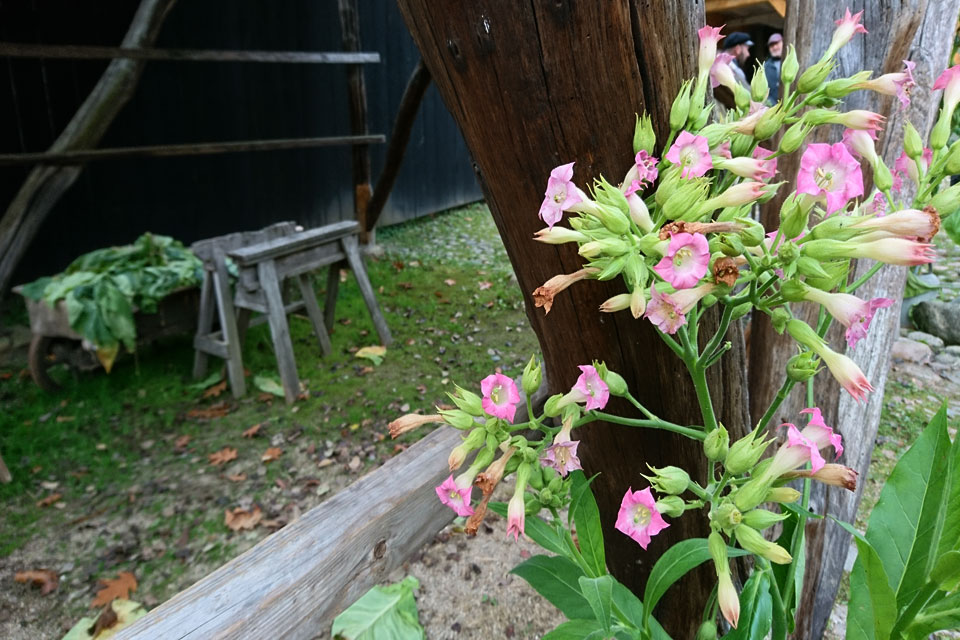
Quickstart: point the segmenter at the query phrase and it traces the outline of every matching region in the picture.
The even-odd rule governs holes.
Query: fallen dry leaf
[[[46,507],[51,505],[56,502],[62,498],[62,494],[58,493],[55,493],[48,496],[37,502],[37,507]]]
[[[225,378],[223,381],[208,388],[203,392],[202,397],[204,398],[219,397],[226,389],[227,385],[227,381]]]
[[[226,477],[229,481],[236,483],[246,481],[247,477],[245,473],[241,473],[237,474],[227,474]]]
[[[444,280],[444,283],[449,286],[453,286],[456,285],[456,280],[448,278]]]
[[[207,419],[213,419],[222,417],[228,414],[231,410],[230,405],[226,402],[221,401],[207,408],[197,408],[189,410],[186,415],[188,418]]]
[[[242,432],[242,437],[247,438],[252,438],[256,436],[262,427],[262,423],[257,423],[246,430]]]
[[[408,290],[412,289],[414,285],[410,282],[396,282],[397,286],[405,290]]]
[[[355,472],[360,469],[361,465],[361,459],[357,456],[353,456],[349,462],[348,467],[351,472]]]
[[[275,529],[279,529],[285,526],[286,522],[282,519],[269,519],[260,521],[260,525],[266,528]]]
[[[112,602],[111,605],[105,608],[98,617],[92,628],[90,630],[90,634],[95,638],[103,631],[111,628],[116,625],[119,619],[118,615],[113,609]]]
[[[115,579],[102,579],[98,582],[105,587],[98,592],[90,607],[100,607],[109,604],[115,599],[119,598],[128,599],[131,591],[135,591],[137,587],[137,581],[133,574],[129,572],[120,572]]]
[[[192,438],[190,435],[182,435],[175,440],[174,445],[175,450],[185,450]]]
[[[264,453],[261,458],[261,462],[268,463],[279,458],[283,454],[283,450],[278,447],[269,447]]]
[[[208,458],[211,465],[218,466],[237,458],[237,451],[235,448],[225,447],[225,448],[214,453],[208,455]]]
[[[21,583],[31,583],[41,587],[41,595],[46,595],[57,589],[59,582],[59,578],[56,572],[48,569],[37,569],[17,572],[14,577],[15,581]]]
[[[477,284],[480,290],[485,290],[490,289],[493,285],[493,283],[488,281],[481,281]]]
[[[225,525],[233,531],[237,531],[245,529],[252,529],[262,520],[262,513],[259,506],[254,506],[253,511],[248,511],[241,508],[237,508],[233,510],[225,510]]]
[[[272,403],[272,401],[277,397],[270,393],[262,392],[258,394],[257,399],[260,402]]]

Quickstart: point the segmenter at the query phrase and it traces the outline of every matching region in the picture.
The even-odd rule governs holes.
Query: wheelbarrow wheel
[[[45,391],[52,393],[61,390],[62,386],[49,375],[50,368],[56,365],[61,364],[53,349],[56,339],[48,336],[34,335],[29,346],[28,357],[28,366],[32,378],[39,387]]]

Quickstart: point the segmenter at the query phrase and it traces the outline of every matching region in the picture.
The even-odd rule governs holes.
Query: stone
[[[956,357],[960,358],[960,345],[950,345],[945,347],[945,352]]]
[[[931,300],[917,304],[913,310],[912,315],[913,320],[917,327],[923,331],[938,337],[947,344],[960,345],[960,300],[954,300],[950,302],[945,302],[938,300]]]
[[[933,355],[932,349],[926,344],[907,338],[899,338],[894,343],[891,354],[894,360],[914,362],[915,363],[925,363],[930,361]]]
[[[945,344],[943,339],[935,335],[927,333],[923,331],[913,331],[908,334],[908,339],[910,339],[927,345],[935,351],[939,351],[944,348]]]
[[[951,354],[944,352],[938,354],[934,357],[934,361],[940,364],[946,365],[950,367],[955,367],[960,365],[960,358]]]

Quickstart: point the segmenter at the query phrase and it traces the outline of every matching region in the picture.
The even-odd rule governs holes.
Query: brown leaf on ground
[[[444,283],[448,286],[452,286],[456,285],[456,280],[449,278],[444,280]]]
[[[111,628],[116,625],[119,619],[111,604],[104,609],[98,617],[94,625],[89,630],[90,635],[95,638],[103,631]]]
[[[283,453],[283,449],[276,447],[269,447],[264,453],[261,457],[261,462],[268,463],[279,458]]]
[[[481,290],[485,290],[490,289],[493,285],[493,283],[488,281],[480,281],[478,284],[478,288]]]
[[[360,376],[366,375],[375,371],[374,367],[369,366],[365,366],[358,371],[358,375],[362,375]]]
[[[41,587],[41,595],[46,595],[57,589],[59,582],[59,578],[56,572],[48,569],[38,569],[18,572],[14,575],[14,580],[19,583],[31,583]]]
[[[227,402],[222,401],[205,408],[197,408],[189,410],[186,415],[188,418],[205,419],[211,419],[220,418],[228,414],[232,408]]]
[[[182,435],[175,440],[174,444],[174,448],[179,451],[185,450],[192,438],[190,435]]]
[[[119,598],[128,599],[131,591],[135,591],[137,587],[137,581],[133,574],[129,572],[120,572],[116,579],[101,579],[99,582],[104,588],[98,591],[96,596],[90,607],[100,607],[109,604],[115,599]]]
[[[75,420],[75,416],[67,416],[61,415],[56,417],[56,422],[59,423],[63,423],[72,422]]]
[[[38,507],[46,507],[51,505],[58,501],[62,498],[62,494],[58,493],[54,493],[44,498],[36,503]]]
[[[257,397],[258,402],[272,403],[276,398],[273,394],[264,392],[260,392]]]
[[[211,465],[215,466],[219,466],[237,458],[237,450],[234,448],[226,447],[207,456]]]
[[[276,530],[281,528],[286,525],[286,521],[278,518],[279,519],[271,519],[263,520],[259,523],[263,527]]]
[[[252,438],[256,436],[262,427],[262,423],[257,423],[246,430],[242,432],[242,437],[247,438]]]
[[[202,397],[204,398],[219,397],[226,389],[227,385],[227,381],[225,378],[223,381],[208,388],[203,392]]]
[[[245,481],[247,479],[247,475],[244,473],[240,473],[238,474],[227,474],[226,477],[229,481],[236,483]]]
[[[225,525],[233,531],[237,531],[245,529],[252,529],[262,520],[262,513],[259,506],[254,506],[253,510],[249,511],[239,508],[232,510],[225,510]]]
[[[412,289],[414,285],[410,282],[396,282],[397,286],[405,290],[410,290]]]

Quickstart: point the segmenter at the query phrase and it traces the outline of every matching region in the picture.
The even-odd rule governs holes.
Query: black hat
[[[724,50],[729,49],[740,44],[745,44],[749,47],[755,45],[747,33],[737,31],[729,34],[725,37],[723,46]]]

